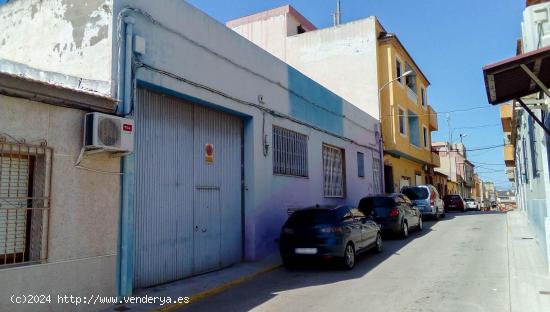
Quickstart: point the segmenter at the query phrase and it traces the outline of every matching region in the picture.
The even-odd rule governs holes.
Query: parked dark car
[[[465,203],[461,196],[459,195],[446,195],[443,200],[444,200],[445,210],[448,211],[458,211],[465,212],[467,208]]]
[[[439,194],[436,188],[431,185],[427,184],[425,185],[421,185],[410,187],[406,187],[402,189],[402,193],[407,196],[420,211],[423,217],[429,217],[433,218],[437,220],[441,217],[445,217],[444,203]]]
[[[343,268],[352,269],[355,264],[355,255],[373,248],[377,252],[382,252],[382,239],[379,227],[375,222],[356,209],[351,209],[346,206],[317,206],[296,211],[290,215],[283,227],[280,239],[280,252],[284,265],[288,268],[294,267],[297,262],[322,259],[339,261]]]
[[[366,197],[360,200],[358,209],[368,216],[372,216],[374,221],[379,224],[381,231],[390,234],[398,234],[403,238],[409,237],[409,228],[415,228],[419,230],[423,230],[423,223],[421,213],[405,195],[398,193],[393,194],[388,194]]]

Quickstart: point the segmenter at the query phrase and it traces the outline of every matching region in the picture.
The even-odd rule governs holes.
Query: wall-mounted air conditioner
[[[126,153],[133,152],[134,148],[134,133],[135,129],[133,120],[129,119],[100,113],[94,112],[85,115],[84,126],[84,147],[86,151],[94,150],[112,152],[117,152]]]
[[[550,45],[550,2],[547,2],[529,6],[523,12],[522,34],[523,54],[540,48],[546,47]]]

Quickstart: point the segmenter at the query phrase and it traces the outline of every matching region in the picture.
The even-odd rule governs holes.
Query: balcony
[[[507,167],[514,167],[515,165],[515,155],[514,146],[512,145],[505,145],[504,148],[504,160]]]
[[[438,120],[436,111],[430,106],[428,106],[429,122],[429,130],[432,131],[437,131],[438,129]]]
[[[513,104],[504,104],[500,105],[500,115],[502,126],[503,132],[512,132],[513,124]]]

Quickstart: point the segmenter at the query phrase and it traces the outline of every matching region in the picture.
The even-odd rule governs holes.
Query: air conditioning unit
[[[87,151],[94,150],[113,152],[119,152],[124,153],[133,152],[134,148],[134,135],[135,129],[133,120],[129,119],[105,114],[94,112],[85,115],[84,128],[84,147]]]

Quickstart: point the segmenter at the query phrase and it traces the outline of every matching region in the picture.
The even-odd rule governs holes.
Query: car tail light
[[[324,227],[326,228],[321,228],[320,231],[322,233],[342,233],[342,228],[340,227]]]
[[[395,208],[394,208],[390,211],[389,216],[390,217],[397,217],[399,214],[399,210]]]
[[[294,234],[294,230],[290,228],[283,228],[282,232],[285,234]]]
[[[434,206],[433,205],[435,204],[435,195],[433,192],[430,197],[430,205]]]

